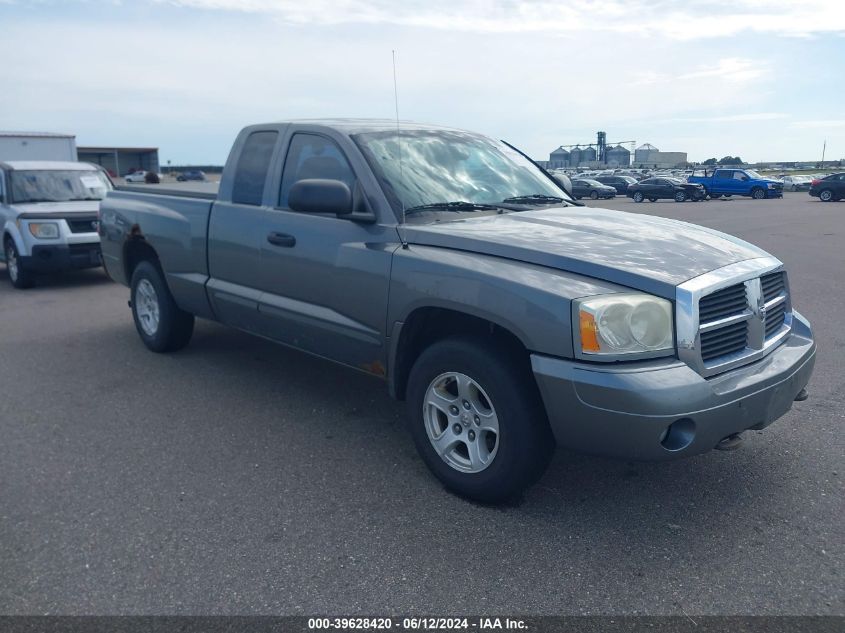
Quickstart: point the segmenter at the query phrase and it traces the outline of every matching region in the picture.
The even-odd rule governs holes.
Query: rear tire
[[[636,203],[640,203],[644,200],[644,196],[645,197],[643,193],[638,191],[634,193],[632,197],[634,202]]]
[[[527,363],[516,361],[513,355],[491,347],[491,342],[472,338],[454,337],[435,343],[420,355],[410,373],[407,392],[408,419],[413,440],[424,462],[446,488],[464,497],[484,503],[500,503],[514,498],[540,478],[546,469],[553,452],[554,441],[540,397]]]
[[[10,281],[13,287],[17,289],[25,289],[33,287],[35,283],[34,278],[30,272],[23,269],[21,264],[18,250],[12,238],[7,236],[4,243],[4,251],[6,266]]]
[[[834,195],[832,190],[828,189],[823,189],[819,194],[819,199],[824,202],[830,202],[834,200]]]
[[[592,192],[591,190],[590,197],[593,201],[594,200],[598,199],[599,195],[598,195],[597,191],[593,190]]]
[[[142,261],[134,270],[131,282],[131,308],[136,328],[141,339],[150,350],[159,353],[176,351],[186,346],[191,338],[194,326],[194,316],[178,308],[166,284],[159,268],[150,261]]]

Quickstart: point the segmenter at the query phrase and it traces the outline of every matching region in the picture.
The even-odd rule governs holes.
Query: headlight
[[[666,355],[674,350],[674,329],[671,303],[665,299],[641,293],[622,293],[588,298],[575,301],[573,305],[575,348],[582,356],[595,357],[599,360],[613,360],[609,357],[643,354],[654,356]]]
[[[57,223],[47,222],[49,223],[29,223],[28,227],[31,234],[35,237],[41,239],[55,239],[59,237],[59,229]]]
[[[776,186],[775,185],[774,183],[767,183],[767,188],[772,189]]]

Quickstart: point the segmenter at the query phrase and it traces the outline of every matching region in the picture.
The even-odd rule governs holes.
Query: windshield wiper
[[[481,210],[499,210],[499,207],[489,204],[477,203],[462,201],[455,201],[451,202],[438,202],[427,204],[419,205],[405,209],[405,214],[428,210],[442,210],[454,212],[459,212]]]
[[[563,202],[565,202],[565,199],[559,197],[544,195],[546,194],[529,194],[531,195],[514,196],[505,199],[501,202],[508,203],[544,204],[553,204]]]

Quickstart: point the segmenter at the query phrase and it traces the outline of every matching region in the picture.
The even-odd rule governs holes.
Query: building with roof
[[[673,168],[679,165],[687,163],[687,152],[661,152],[658,148],[646,142],[635,150],[634,159],[634,165],[638,167],[665,168]]]
[[[122,176],[132,171],[152,171],[157,173],[160,169],[158,147],[86,147],[79,147],[77,152],[79,161],[92,163],[101,166],[113,175]]]
[[[77,161],[77,149],[74,135],[44,132],[22,132],[0,131],[0,161],[25,160],[42,160]]]

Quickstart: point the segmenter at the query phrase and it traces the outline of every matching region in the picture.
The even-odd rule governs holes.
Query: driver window
[[[328,179],[339,180],[345,183],[352,189],[355,182],[355,176],[348,162],[340,149],[333,141],[318,135],[300,133],[293,136],[290,144],[285,162],[279,200],[279,206],[286,209],[288,205],[288,197],[291,187],[300,180],[309,179]]]

